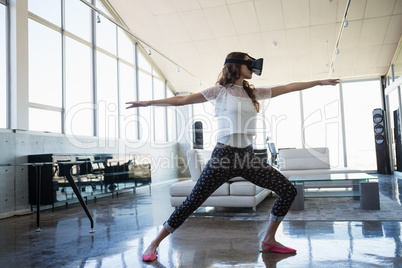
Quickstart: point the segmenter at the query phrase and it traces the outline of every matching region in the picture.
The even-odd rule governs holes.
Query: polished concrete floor
[[[211,213],[192,216],[172,235],[159,246],[159,258],[151,263],[141,262],[141,254],[150,242],[160,230],[162,224],[173,210],[169,203],[168,185],[153,187],[151,196],[147,188],[138,189],[136,195],[129,191],[114,198],[106,198],[87,204],[95,222],[95,233],[90,233],[90,223],[80,206],[71,206],[41,213],[41,232],[36,232],[36,215],[32,214],[4,219],[0,220],[0,267],[194,267],[365,267],[402,267],[402,240],[401,234],[402,224],[400,220],[388,221],[284,221],[277,233],[277,239],[284,244],[297,249],[297,254],[259,253],[259,246],[269,222],[258,220],[232,220],[231,213]],[[401,206],[402,192],[402,180],[396,176],[379,176],[380,192]],[[266,206],[262,205],[257,208],[257,213],[266,214]],[[253,213],[251,209],[242,209],[241,213]]]

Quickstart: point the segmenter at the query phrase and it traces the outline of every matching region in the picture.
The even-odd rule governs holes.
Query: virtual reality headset
[[[257,59],[254,58],[248,55],[250,59],[246,60],[236,59],[227,59],[225,60],[225,64],[228,63],[232,63],[245,64],[249,70],[256,74],[256,75],[260,76],[262,72],[263,66],[263,58]]]

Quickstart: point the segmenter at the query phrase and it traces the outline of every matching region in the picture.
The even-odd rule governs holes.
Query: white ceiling
[[[233,51],[243,51],[256,58],[264,58],[264,68],[261,77],[255,75],[251,81],[256,86],[269,86],[297,81],[302,81],[329,78],[352,79],[378,77],[386,73],[397,48],[402,32],[402,0],[351,0],[347,18],[350,24],[344,29],[339,45],[339,54],[335,57],[333,73],[330,67],[348,0],[109,0],[110,5],[114,8],[120,18],[135,35],[147,44],[143,44],[145,49],[152,48],[152,59],[177,92],[196,92],[215,84],[226,55]],[[176,65],[180,67],[178,73]]]

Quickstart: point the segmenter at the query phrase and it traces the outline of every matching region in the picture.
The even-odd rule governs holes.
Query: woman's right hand
[[[127,105],[129,105],[126,109],[141,107],[151,106],[178,106],[190,104],[200,103],[205,102],[207,101],[204,96],[200,93],[194,93],[196,94],[192,94],[184,96],[176,96],[164,99],[153,100],[143,101],[134,101],[126,102]]]
[[[131,102],[126,102],[127,106],[128,104],[129,106],[125,108],[127,109],[141,107],[145,107],[149,105],[147,101],[129,101]]]

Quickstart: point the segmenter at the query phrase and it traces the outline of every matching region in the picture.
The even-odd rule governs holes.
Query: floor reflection
[[[148,192],[148,188],[138,190],[136,195],[130,194],[123,194],[113,199],[104,199],[88,205],[95,222],[95,233],[91,235],[88,218],[79,206],[71,206],[67,209],[59,209],[54,212],[48,211],[41,213],[41,224],[42,232],[36,233],[36,218],[34,214],[0,220],[0,267],[192,267],[384,267],[402,267],[401,221],[284,221],[278,230],[277,239],[284,244],[297,249],[297,254],[259,253],[260,244],[268,224],[265,220],[232,220],[235,212],[199,215],[190,218],[172,235],[167,238],[160,246],[158,259],[151,263],[142,263],[141,254],[161,229],[162,224],[174,209],[169,204],[169,185],[153,188],[151,197]],[[380,192],[399,203],[401,179],[390,176],[381,176],[380,181]],[[265,206],[260,206],[254,216],[267,213]]]
[[[266,268],[273,268],[280,267],[276,265],[282,261],[289,258],[293,258],[298,253],[289,254],[285,254],[270,252],[265,252],[261,254],[263,262],[264,262]]]

